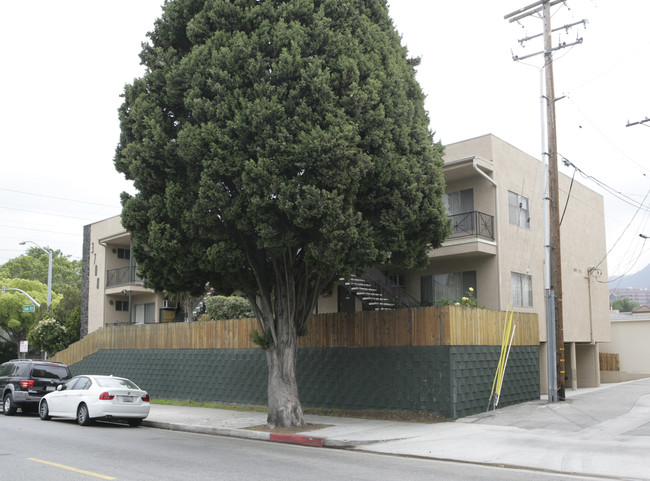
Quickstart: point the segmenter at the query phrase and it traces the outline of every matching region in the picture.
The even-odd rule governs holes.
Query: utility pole
[[[561,256],[559,213],[559,194],[555,105],[552,50],[550,1],[546,0],[543,4],[544,36],[544,56],[547,109],[547,132],[548,138],[547,143],[549,166],[549,183],[550,205],[549,219],[551,270],[551,297],[554,298],[556,349],[557,394],[558,400],[565,400],[565,357],[563,327]]]
[[[541,54],[544,54],[544,69],[546,112],[546,148],[543,154],[547,158],[548,170],[548,182],[545,203],[548,209],[545,239],[545,262],[549,264],[545,266],[545,283],[547,338],[548,402],[553,403],[565,399],[565,382],[566,374],[563,325],[561,255],[559,211],[559,197],[556,124],[555,117],[555,101],[553,73],[553,51],[581,43],[581,38],[570,44],[563,43],[554,48],[552,44],[551,7],[564,1],[562,0],[540,0],[505,16],[511,23],[532,15],[541,15],[543,22],[543,50],[523,57],[513,57],[514,60],[520,60]],[[580,23],[587,24],[583,21],[561,27],[567,30],[571,27]],[[520,43],[540,36],[540,34],[520,40]]]

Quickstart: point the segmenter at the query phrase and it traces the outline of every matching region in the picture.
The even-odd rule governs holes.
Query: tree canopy
[[[138,190],[134,196],[123,194],[122,222],[135,241],[134,253],[141,270],[155,289],[201,292],[207,283],[219,293],[243,292],[253,304],[269,362],[269,424],[302,423],[294,371],[296,336],[303,334],[320,292],[339,276],[348,276],[362,266],[390,263],[408,268],[426,264],[428,250],[439,246],[448,234],[449,225],[443,204],[442,147],[432,139],[422,91],[415,78],[416,60],[409,59],[389,16],[385,0],[209,0],[177,0],[167,2],[140,56],[147,72],[126,87],[120,112],[121,135],[114,164]]]
[[[24,255],[11,259],[4,264],[0,266],[0,277],[11,278],[17,278],[35,280],[47,284],[48,270],[48,264],[49,262],[47,253],[36,247],[30,247]],[[53,254],[52,283],[52,290],[58,293],[63,293],[66,288],[74,288],[81,291],[81,260],[71,260],[59,250],[52,250]]]
[[[622,297],[615,299],[610,302],[610,307],[621,312],[630,312],[640,306],[638,302],[631,301],[628,297]]]
[[[41,304],[41,308],[32,313],[22,313],[23,304],[32,304],[21,293],[10,291],[4,296],[0,296],[0,329],[6,332],[0,332],[0,342],[11,343],[14,347],[22,340],[27,340],[30,330],[46,312],[47,290],[48,255],[39,248],[32,247],[27,250],[26,254],[12,259],[0,266],[0,278],[4,286],[21,289],[27,292]],[[63,347],[79,339],[80,331],[81,281],[81,261],[71,260],[59,250],[53,250],[52,285],[52,311],[50,315],[66,328],[65,336],[60,340]],[[51,352],[51,346],[47,346]]]
[[[42,308],[35,308],[34,312],[23,312],[23,306],[33,303],[21,293],[16,291],[8,291],[4,295],[0,295],[0,341],[10,343],[17,347],[21,340],[27,340],[29,331],[37,323],[41,316],[41,312],[45,310],[47,297],[47,286],[41,282],[22,279],[6,279],[0,278],[0,284],[6,287],[16,289],[20,289],[26,292],[40,304]],[[60,297],[53,293],[52,296],[53,302],[58,301]]]

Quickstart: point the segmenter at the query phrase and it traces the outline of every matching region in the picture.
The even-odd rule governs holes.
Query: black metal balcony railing
[[[470,212],[448,216],[452,219],[452,234],[447,238],[475,237],[479,237],[491,240],[494,240],[494,217],[478,211]]]
[[[129,285],[144,285],[144,278],[140,277],[137,271],[137,266],[133,266],[131,267],[126,267],[115,269],[107,270],[106,288]]]

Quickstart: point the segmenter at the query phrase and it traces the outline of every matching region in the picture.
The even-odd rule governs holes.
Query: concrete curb
[[[143,420],[142,426],[160,429],[201,434],[215,435],[238,438],[300,445],[311,447],[322,447],[343,449],[344,448],[352,448],[361,444],[370,444],[365,442],[344,441],[315,436],[295,434],[296,435],[273,433],[242,429],[221,428],[154,421]]]
[[[269,440],[273,442],[278,442],[282,443],[295,444],[306,446],[315,447],[324,447],[325,438],[312,436],[295,434],[290,434],[270,433]]]
[[[142,426],[166,430],[186,432],[200,434],[215,435],[255,440],[276,442],[280,443],[300,445],[310,447],[320,447],[336,449],[352,449],[360,446],[376,444],[378,440],[347,440],[333,439],[325,437],[313,436],[306,434],[287,434],[273,433],[236,428],[223,428],[186,424],[174,423],[155,421],[149,421],[145,419],[142,423]],[[391,439],[385,439],[381,442],[394,441],[398,441],[404,438],[395,438]]]
[[[181,424],[144,420],[142,426],[152,427],[153,428],[202,434],[214,435],[266,441],[270,440],[270,433],[257,431],[237,429],[223,428]]]

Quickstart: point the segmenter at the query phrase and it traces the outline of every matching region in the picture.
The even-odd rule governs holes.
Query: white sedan
[[[44,395],[39,404],[39,415],[42,420],[48,420],[54,417],[76,419],[79,425],[85,426],[90,424],[97,419],[109,420],[111,419],[126,420],[130,426],[137,427],[148,416],[150,409],[150,398],[147,392],[142,390],[134,383],[128,379],[110,376],[88,375],[79,375],[57,387],[57,391]]]

